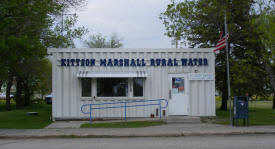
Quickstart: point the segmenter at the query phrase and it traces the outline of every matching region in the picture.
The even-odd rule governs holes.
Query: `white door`
[[[188,90],[189,92],[187,76],[186,74],[170,74],[169,77],[169,115],[189,115],[189,107]]]

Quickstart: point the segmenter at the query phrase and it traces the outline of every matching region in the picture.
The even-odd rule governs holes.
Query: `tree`
[[[123,46],[123,44],[121,42],[122,39],[117,36],[117,34],[113,33],[109,41],[109,48],[119,48]]]
[[[123,44],[121,42],[122,38],[121,40],[114,32],[110,38],[108,42],[106,38],[107,37],[102,36],[101,34],[95,35],[91,35],[89,38],[89,40],[85,40],[84,43],[86,45],[90,48],[119,48],[123,46]]]
[[[3,57],[2,61],[7,68],[8,76],[7,83],[6,98],[7,106],[7,110],[10,110],[10,101],[9,97],[10,93],[10,88],[14,80],[18,81],[17,82],[17,92],[15,97],[16,103],[16,107],[18,108],[22,107],[22,103],[21,94],[22,90],[26,89],[21,85],[21,81],[25,79],[23,76],[30,72],[25,72],[23,68],[26,68],[26,62],[31,59],[40,58],[46,55],[46,48],[41,44],[40,39],[41,32],[46,28],[50,27],[48,14],[55,11],[55,5],[50,5],[54,3],[50,0],[32,1],[26,1],[28,0],[17,1],[13,0],[9,1],[5,0],[1,2],[1,15],[0,15],[2,22],[0,26],[1,33],[0,38],[2,42],[1,51],[1,57]]]
[[[10,87],[16,79],[16,97],[15,95],[17,109],[28,104],[33,91],[37,84],[37,80],[39,80],[39,72],[35,71],[36,69],[35,64],[38,68],[46,54],[46,48],[55,46],[62,47],[66,47],[70,46],[73,47],[73,39],[79,37],[83,34],[84,30],[83,28],[72,29],[77,20],[75,15],[70,17],[65,17],[65,26],[62,27],[62,32],[57,33],[55,18],[63,13],[67,10],[73,7],[79,6],[79,2],[82,2],[86,0],[62,0],[58,1],[54,0],[38,0],[40,1],[32,0],[2,0],[0,3],[0,48],[1,49],[0,56],[1,56],[0,63],[2,73],[0,76],[0,82],[6,82],[7,86],[6,95],[6,109],[10,111]]]
[[[43,45],[50,48],[66,48],[70,47],[75,48],[74,39],[80,39],[89,31],[84,27],[75,27],[77,20],[77,15],[75,14],[69,14],[71,15],[67,15],[66,14],[65,19],[58,20],[58,19],[55,20],[56,24],[53,28],[54,29],[49,28],[43,32],[42,37],[41,37]],[[60,14],[63,15],[65,14]],[[64,16],[60,16],[63,17],[64,17]]]
[[[256,4],[258,4],[259,13],[255,12],[254,13],[256,16],[253,20],[252,24],[254,25],[254,30],[259,36],[260,41],[262,46],[260,50],[262,54],[261,59],[261,63],[262,61],[264,65],[263,65],[269,79],[273,95],[273,104],[272,108],[275,109],[275,8],[275,3],[271,1],[270,0],[267,4],[266,1],[260,1]],[[254,41],[256,40],[251,40]]]
[[[227,22],[230,35],[228,42],[229,42],[230,68],[230,77],[232,90],[231,95],[245,95],[245,93],[250,92],[250,95],[255,95],[262,94],[261,90],[265,90],[266,85],[265,72],[260,68],[260,64],[255,62],[253,56],[259,55],[260,44],[256,42],[250,42],[247,40],[251,35],[255,37],[256,36],[255,31],[251,30],[252,26],[251,21],[252,16],[251,11],[255,2],[252,0],[242,0],[244,1],[234,0],[227,1],[219,0],[186,0],[182,2],[177,2],[172,0],[165,12],[161,13],[160,18],[163,22],[166,28],[166,34],[167,36],[177,40],[181,40],[191,47],[203,47],[201,48],[215,47],[219,37],[219,31],[223,31],[224,27],[224,14],[227,14]],[[219,54],[216,55],[216,89],[222,93],[222,101],[221,110],[227,110],[227,79],[225,50],[221,50]],[[252,57],[249,51],[254,51]],[[256,90],[255,86],[261,89]]]
[[[37,92],[41,95],[41,99],[44,99],[44,95],[51,93],[52,89],[52,66],[50,60],[46,58],[39,60],[39,63],[40,65],[36,67],[35,71],[38,73],[38,76],[36,80],[36,86],[37,86],[35,90]]]

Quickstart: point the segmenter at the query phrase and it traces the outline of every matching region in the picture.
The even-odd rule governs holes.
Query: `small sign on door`
[[[181,83],[182,79],[180,78],[175,78],[175,83]]]
[[[184,90],[184,86],[180,86],[178,89],[179,92],[183,92]]]
[[[172,81],[172,91],[174,94],[177,93],[183,93],[184,91],[184,78],[173,78]]]

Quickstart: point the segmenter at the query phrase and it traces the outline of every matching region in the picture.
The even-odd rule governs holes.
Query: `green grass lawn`
[[[20,109],[15,109],[15,104],[13,99],[11,103],[12,107],[12,111],[5,111],[5,101],[0,99],[0,128],[5,128],[28,129],[36,129],[43,128],[50,124],[51,122],[50,118],[51,114],[51,105],[47,105],[42,103],[38,104],[34,104],[28,107]],[[253,101],[249,103],[249,125],[275,125],[275,110],[271,109],[272,105],[272,101]],[[83,128],[131,128],[146,127],[150,126],[161,125],[165,123],[162,121],[130,121],[128,122],[102,123],[91,123],[93,124],[88,123],[81,126]],[[216,113],[217,117],[216,118],[216,122],[220,124],[229,124],[229,111],[221,111],[217,109],[220,107],[220,102],[218,99],[216,105],[217,108]],[[26,114],[28,112],[36,112],[40,113],[36,116],[30,116]],[[242,121],[240,119],[239,124],[242,124]]]
[[[41,104],[34,104],[30,106],[20,109],[16,109],[14,108],[14,104],[12,101],[12,111],[5,111],[5,106],[3,100],[0,103],[0,128],[7,128],[26,129],[36,129],[43,128],[50,124],[51,122],[51,120],[49,119],[51,115],[51,105]],[[25,114],[28,112],[38,112],[38,115],[34,115],[32,116]]]
[[[275,125],[275,110],[270,108],[272,107],[272,101],[250,101],[249,104],[249,125]],[[229,110],[227,111],[222,111],[218,109],[220,106],[220,102],[217,102],[216,108],[217,107],[216,113],[217,117],[216,122],[220,124],[229,124]],[[243,120],[239,120],[239,125],[242,125]],[[233,103],[232,106],[233,107]],[[231,109],[233,110],[233,108]]]
[[[121,122],[105,123],[86,123],[81,125],[81,128],[135,128],[146,127],[160,125],[164,124],[164,122],[162,121],[131,121],[127,122]]]

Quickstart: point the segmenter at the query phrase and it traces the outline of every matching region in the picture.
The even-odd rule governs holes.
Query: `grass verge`
[[[33,105],[20,109],[14,109],[11,111],[5,111],[1,110],[0,113],[0,128],[4,128],[23,129],[38,129],[43,128],[50,124],[51,122],[51,120],[49,119],[51,115],[51,105],[41,104],[33,104]],[[34,115],[32,116],[25,114],[28,112],[38,112],[38,115]]]
[[[135,128],[146,127],[159,125],[163,125],[165,123],[162,121],[132,121],[128,122],[120,122],[104,123],[86,123],[81,125],[81,128]]]

